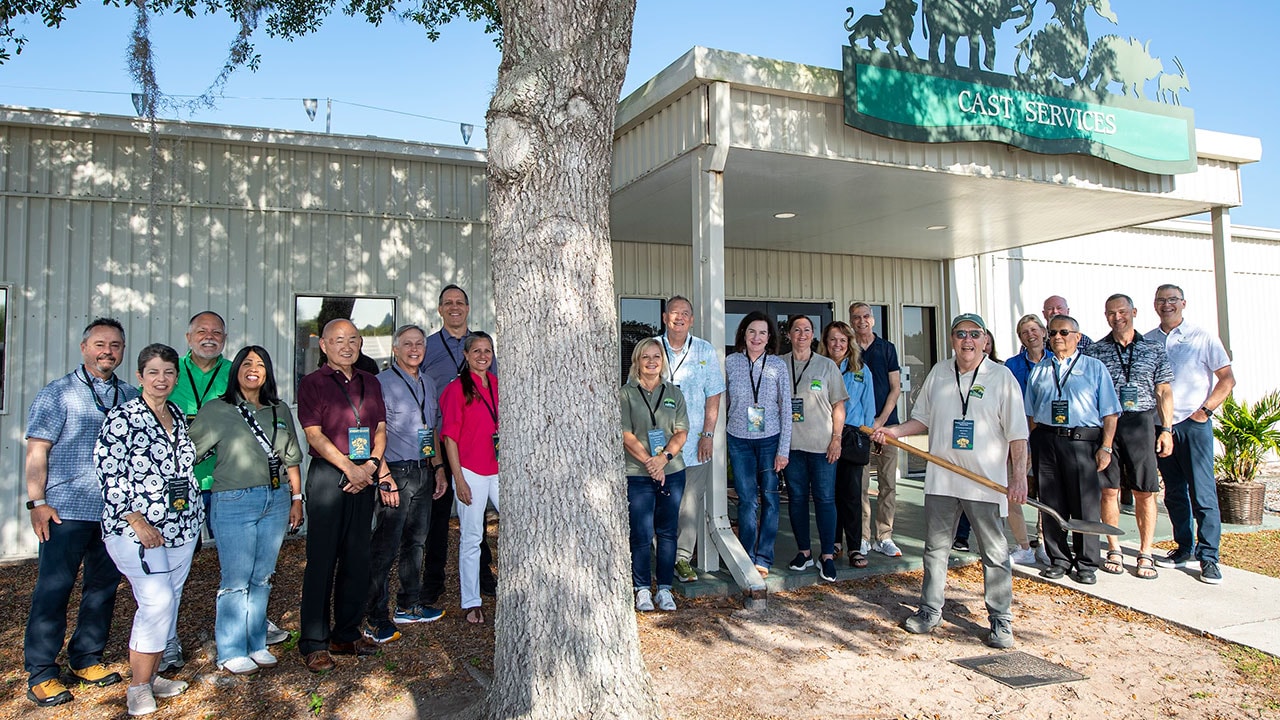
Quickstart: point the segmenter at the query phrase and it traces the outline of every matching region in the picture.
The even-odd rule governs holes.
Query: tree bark
[[[504,26],[503,58],[488,116],[490,229],[498,345],[502,376],[501,436],[502,574],[496,617],[495,676],[484,712],[490,718],[658,718],[657,705],[641,655],[631,598],[630,563],[616,363],[618,339],[609,230],[610,179],[614,117],[629,54],[635,0],[505,0],[499,3]]]

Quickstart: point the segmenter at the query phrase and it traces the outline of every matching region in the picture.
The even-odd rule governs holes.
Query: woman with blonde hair
[[[835,363],[840,372],[848,397],[844,403],[845,414],[840,457],[836,465],[835,498],[837,516],[836,541],[840,540],[843,534],[849,549],[848,560],[851,568],[866,568],[869,561],[861,551],[862,506],[861,497],[863,470],[869,459],[870,439],[859,430],[859,426],[872,424],[876,413],[871,370],[862,363],[860,346],[854,340],[854,330],[844,321],[835,321],[824,327],[820,351]]]

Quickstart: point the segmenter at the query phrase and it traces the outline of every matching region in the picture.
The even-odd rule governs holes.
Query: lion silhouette
[[[850,45],[856,47],[859,40],[866,40],[869,50],[878,51],[876,40],[884,41],[886,45],[884,52],[892,52],[896,46],[905,50],[906,57],[916,58],[909,41],[914,31],[914,16],[919,8],[917,0],[886,0],[881,14],[865,14],[854,23],[855,11],[851,6],[846,9],[849,15],[844,28],[850,32],[849,39]]]

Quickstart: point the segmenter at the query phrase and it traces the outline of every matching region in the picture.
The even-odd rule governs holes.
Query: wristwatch
[[[25,505],[27,510],[33,510],[37,507],[47,505],[47,501],[44,499],[39,499],[37,500],[28,500]]]
[[[674,458],[673,457],[672,453],[668,452],[664,452],[664,454],[667,460],[670,461]]]
[[[1158,431],[1161,433],[1168,433],[1172,434],[1173,428],[1168,426],[1158,426]]]
[[[714,432],[701,432],[698,437],[703,438],[710,439],[714,438]]]
[[[1099,449],[1109,454],[1113,454],[1113,448],[1110,446],[1102,445]]]
[[[1214,416],[1214,411],[1205,406],[1202,405],[1200,408],[1201,411],[1205,413],[1206,416],[1210,418]]]

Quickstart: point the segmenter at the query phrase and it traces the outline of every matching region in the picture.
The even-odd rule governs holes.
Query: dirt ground
[[[1015,579],[1014,629],[1019,649],[1087,675],[1083,681],[1015,691],[954,664],[952,660],[995,653],[980,643],[987,630],[978,569],[968,568],[952,572],[943,625],[930,636],[910,636],[897,626],[914,609],[920,582],[919,572],[816,587],[770,596],[767,612],[747,612],[735,598],[688,601],[675,614],[652,613],[638,618],[645,658],[667,717],[706,720],[725,718],[1280,718],[1280,665],[1274,658],[1186,632],[1163,622],[1035,581]],[[318,677],[305,672],[291,643],[274,647],[282,666],[245,680],[213,671],[211,631],[218,572],[215,553],[200,553],[184,597],[181,634],[189,664],[177,675],[194,683],[181,698],[161,702],[156,718],[361,718],[367,720],[437,717],[466,706],[483,692],[477,680],[492,673],[493,626],[468,627],[457,610],[456,586],[443,600],[449,614],[438,623],[402,628],[406,636],[371,659],[338,658],[338,670]],[[0,717],[75,718],[125,718],[123,686],[74,689],[77,701],[54,709],[38,709],[26,700],[21,648],[34,565],[0,566],[0,676],[8,690],[0,699]],[[270,615],[289,629],[297,629],[297,609],[288,600],[300,595],[303,543],[287,542],[283,553]],[[108,658],[121,662],[134,607],[127,584],[121,586]],[[1223,559],[1230,565],[1234,544],[1247,537],[1249,556],[1279,558],[1280,533],[1225,537]],[[1280,573],[1275,560],[1261,572]]]

